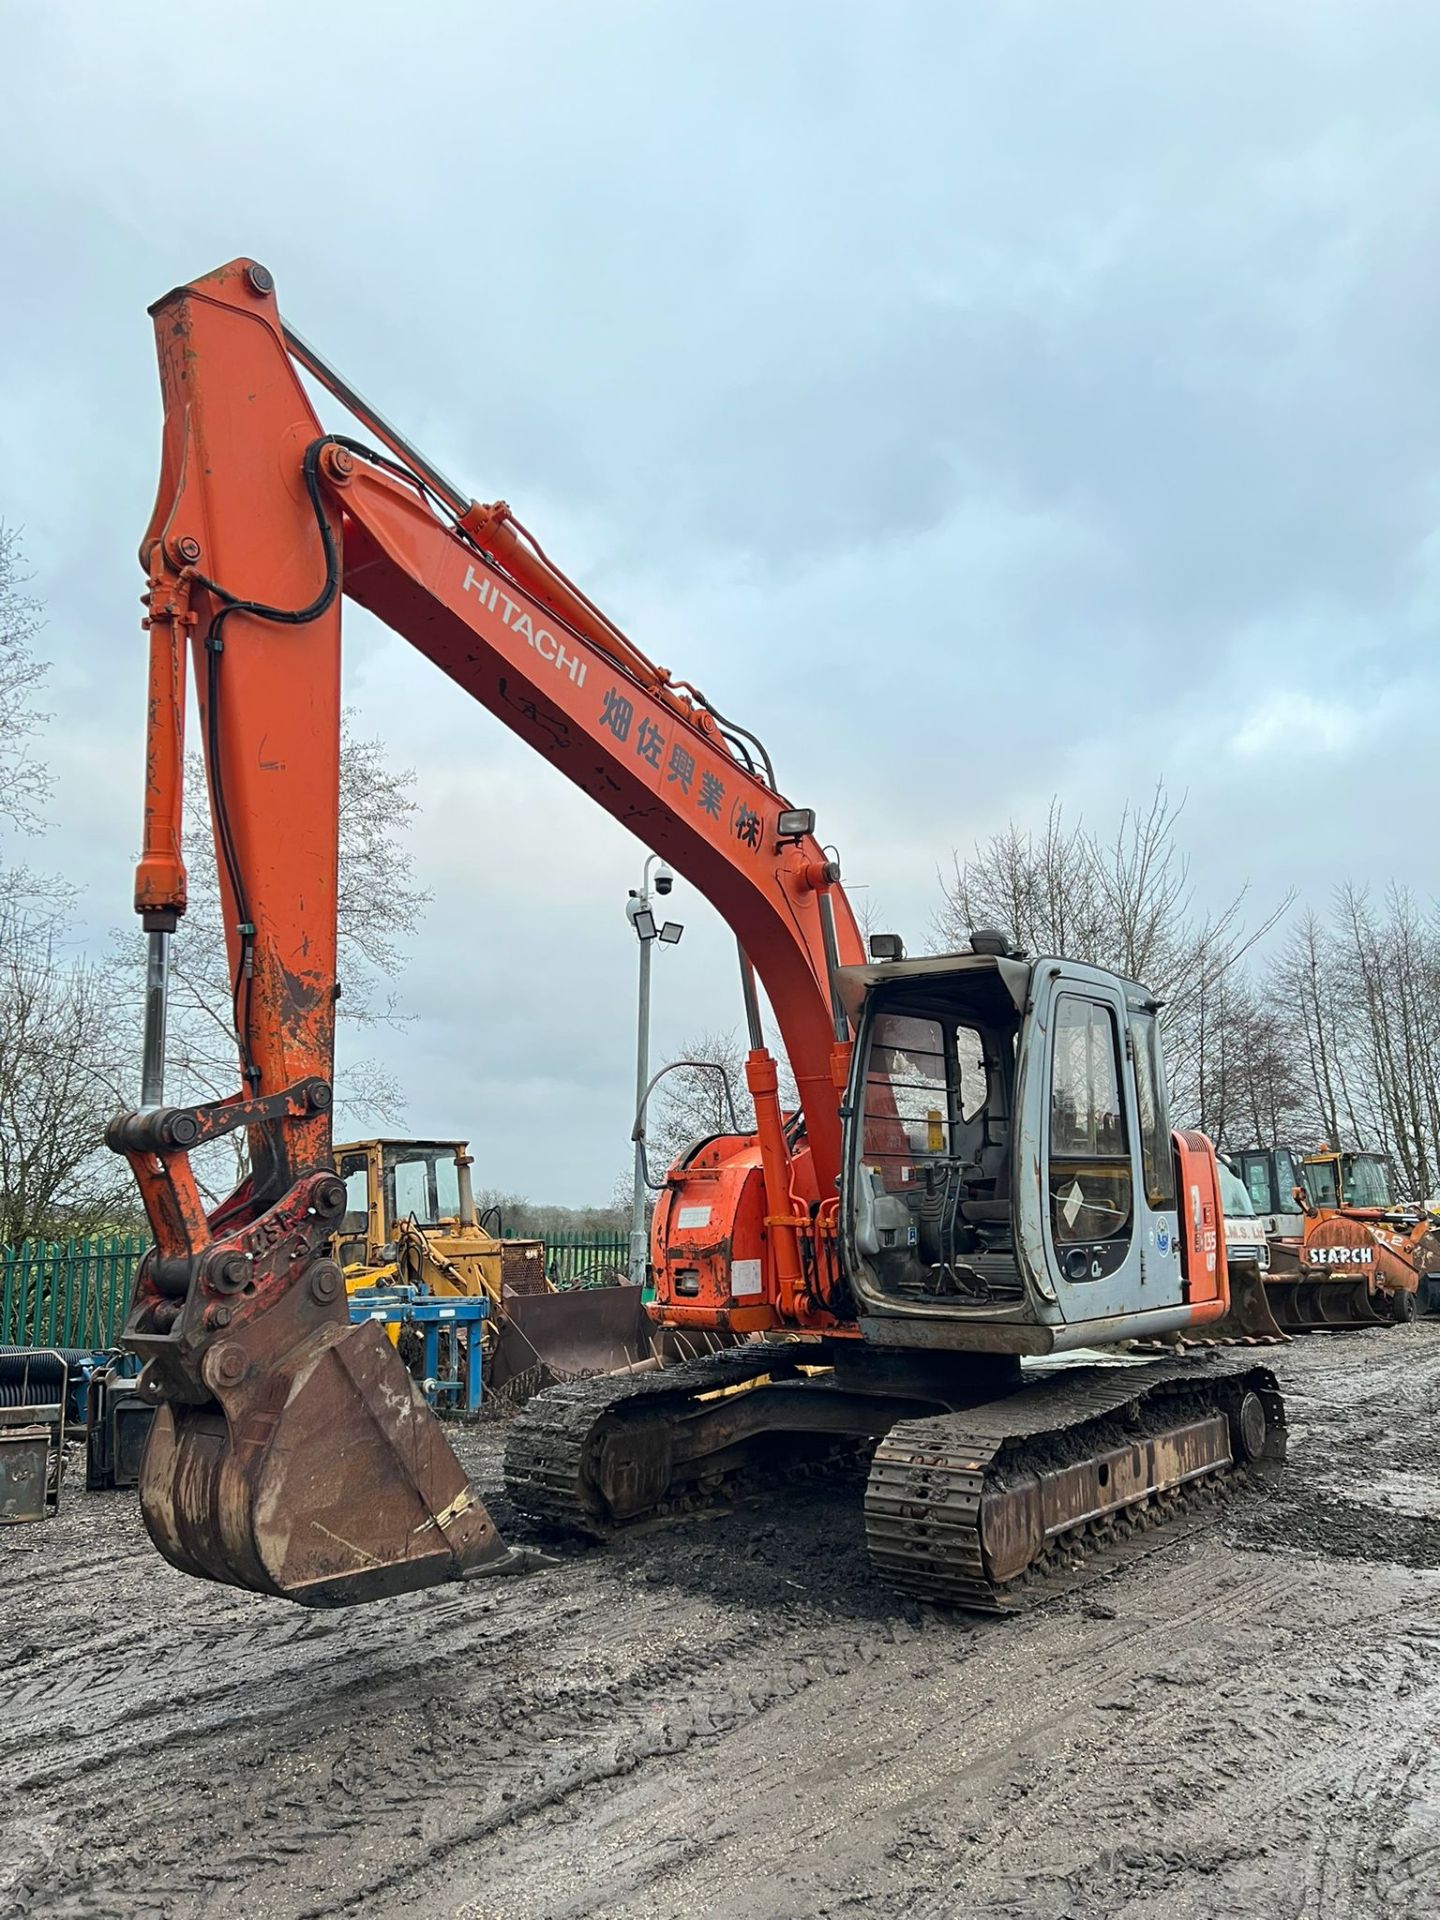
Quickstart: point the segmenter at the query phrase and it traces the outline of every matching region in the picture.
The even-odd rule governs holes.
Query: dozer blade
[[[231,1380],[215,1368],[216,1400],[200,1407],[174,1403],[160,1406],[152,1427],[141,1476],[142,1509],[151,1538],[167,1560],[185,1572],[322,1608],[368,1601],[474,1574],[518,1570],[520,1557],[509,1553],[432,1412],[379,1325],[368,1322],[352,1327],[330,1322],[316,1329],[274,1366]]]
[[[1258,1271],[1246,1263],[1236,1261],[1229,1265],[1230,1306],[1228,1311],[1220,1320],[1208,1323],[1197,1335],[1201,1344],[1223,1343],[1254,1344],[1284,1343],[1288,1337],[1276,1320],[1267,1286]]]
[[[540,1294],[504,1295],[499,1335],[491,1363],[489,1389],[517,1401],[556,1381],[612,1372],[648,1360],[652,1352],[650,1323],[644,1311],[641,1287],[625,1285]]]

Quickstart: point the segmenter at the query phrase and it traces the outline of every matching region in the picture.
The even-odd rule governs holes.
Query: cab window
[[[368,1228],[368,1188],[366,1156],[362,1153],[343,1156],[339,1170],[346,1189],[345,1213],[338,1232],[345,1236],[365,1235]]]
[[[1322,1208],[1333,1209],[1338,1206],[1336,1168],[1333,1160],[1306,1163],[1303,1168],[1303,1184],[1312,1205]]]
[[[1052,1234],[1069,1278],[1104,1278],[1121,1264],[1131,1237],[1133,1221],[1133,1178],[1122,1086],[1118,1029],[1113,1011],[1107,1006],[1064,993],[1057,999],[1053,1046],[1048,1177]],[[1092,1258],[1083,1274],[1080,1261],[1065,1258],[1067,1250],[1089,1246]]]
[[[989,1097],[989,1077],[981,1035],[975,1027],[958,1025],[953,1032],[959,1118],[968,1123],[984,1108]]]
[[[398,1159],[393,1168],[395,1203],[395,1216],[397,1220],[412,1216],[421,1224],[429,1224],[434,1218],[429,1184],[430,1163],[425,1158]]]
[[[1271,1169],[1267,1155],[1246,1156],[1242,1160],[1243,1175],[1253,1211],[1257,1213],[1267,1213],[1277,1209],[1271,1195]]]
[[[876,1020],[867,1061],[864,1158],[880,1170],[886,1187],[893,1188],[910,1183],[924,1162],[944,1155],[947,1149],[948,1098],[944,1030],[939,1020],[911,1015],[882,1014]]]
[[[1386,1208],[1390,1203],[1388,1174],[1384,1162],[1374,1156],[1356,1154],[1346,1167],[1344,1187],[1346,1204],[1362,1208]]]
[[[1247,1186],[1223,1161],[1218,1162],[1219,1182],[1223,1213],[1228,1217],[1251,1218],[1256,1212]]]
[[[1152,1210],[1168,1210],[1175,1206],[1174,1160],[1170,1135],[1157,1021],[1153,1013],[1131,1010],[1130,1023],[1134,1060],[1138,1119],[1147,1201]]]
[[[434,1172],[437,1212],[437,1217],[441,1219],[459,1218],[459,1197],[458,1168],[452,1155],[437,1156],[434,1165]]]

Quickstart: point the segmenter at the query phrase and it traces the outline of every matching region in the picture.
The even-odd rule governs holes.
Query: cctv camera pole
[[[629,1278],[632,1285],[643,1286],[647,1278],[648,1258],[646,1222],[646,1191],[643,1143],[637,1139],[634,1145],[634,1159],[629,1260]],[[641,937],[639,941],[639,973],[637,1039],[636,1098],[637,1114],[649,1083],[649,1043],[651,992],[651,960],[652,940]],[[643,907],[649,903],[644,880],[637,899]]]
[[[626,912],[636,933],[640,950],[637,1030],[636,1109],[638,1119],[650,1080],[649,1053],[652,949],[658,937],[665,944],[677,943],[682,930],[678,924],[666,922],[663,929],[657,929],[649,891],[651,866],[658,857],[652,854],[645,861],[640,889],[631,893]],[[646,1189],[643,1139],[637,1138],[634,1145],[634,1160],[629,1260],[629,1279],[631,1284],[644,1287],[648,1274],[648,1237],[646,1219]],[[667,893],[672,882],[663,864],[657,877],[657,890]]]

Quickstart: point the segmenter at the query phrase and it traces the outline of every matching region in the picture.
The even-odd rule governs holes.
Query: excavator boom
[[[144,839],[134,902],[152,942],[144,1104],[110,1129],[137,1174],[156,1242],[139,1275],[124,1339],[145,1361],[144,1390],[161,1405],[141,1487],[147,1524],[165,1556],[184,1569],[321,1605],[366,1598],[505,1563],[505,1550],[434,1419],[378,1329],[349,1326],[343,1280],[325,1244],[345,1204],[330,1161],[336,958],[341,595],[376,613],[709,895],[767,985],[800,1089],[811,1155],[833,1188],[841,1153],[837,1092],[849,1057],[828,982],[835,965],[861,957],[859,934],[809,814],[778,794],[763,747],[641,654],[546,557],[505,508],[468,502],[281,321],[269,273],[244,259],[164,297],[153,309],[165,414],[160,483],[142,548],[150,645]],[[158,1094],[167,945],[187,904],[182,838],[185,695],[193,665],[234,997],[240,1087],[233,1099],[202,1108],[166,1108]],[[794,1237],[795,1214],[773,1064],[757,1044],[748,1066],[766,1140],[776,1243]],[[243,1126],[253,1172],[208,1219],[188,1160],[191,1147]],[[325,433],[300,380],[297,362],[359,413],[380,448]]]

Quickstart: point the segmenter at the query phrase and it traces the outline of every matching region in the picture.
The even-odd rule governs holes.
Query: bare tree
[[[1146,804],[1125,806],[1114,832],[1106,837],[1079,822],[1067,826],[1060,801],[1053,801],[1038,836],[1014,823],[964,856],[954,853],[952,876],[941,881],[943,900],[934,925],[942,948],[959,950],[975,927],[1000,926],[1026,950],[1100,965],[1145,983],[1163,1004],[1173,1109],[1192,1125],[1223,1097],[1215,1076],[1229,1073],[1234,1039],[1228,1028],[1234,997],[1225,986],[1236,979],[1248,954],[1288,909],[1289,897],[1249,929],[1241,918],[1247,890],[1243,886],[1219,912],[1197,909],[1189,861],[1176,838],[1184,802],[1173,803],[1160,783]]]
[[[49,793],[50,775],[46,763],[37,755],[35,742],[49,716],[34,705],[49,664],[38,659],[31,645],[43,622],[39,603],[25,593],[22,554],[17,530],[0,526],[0,819],[19,830],[32,833],[40,829],[40,809]]]
[[[116,1105],[118,1039],[113,981],[107,970],[63,953],[64,916],[51,897],[27,883],[27,876],[13,874],[0,881],[0,1243],[88,1233],[138,1222],[137,1196],[127,1167],[103,1145],[104,1128]]]
[[[736,1130],[751,1132],[755,1125],[754,1107],[745,1080],[745,1064],[748,1048],[735,1029],[705,1032],[683,1043],[676,1060],[695,1064],[678,1064],[657,1087],[647,1119],[647,1148],[652,1177],[657,1179],[695,1140]],[[779,1067],[781,1109],[788,1113],[799,1108],[798,1094],[782,1048],[771,1045]]]
[[[74,891],[55,878],[7,860],[0,848],[0,1243],[91,1232],[102,1226],[129,1225],[137,1216],[133,1186],[124,1165],[103,1147],[103,1129],[115,1104],[117,1031],[110,974],[65,951],[66,923]],[[48,669],[32,646],[43,622],[39,604],[25,593],[20,542],[16,530],[0,527],[0,826],[28,835],[41,833],[51,776],[38,746],[48,716],[35,703]]]
[[[1266,993],[1248,978],[1235,977],[1234,986],[1237,1094],[1226,1127],[1216,1137],[1221,1146],[1270,1145],[1293,1140],[1304,1113],[1304,1087],[1293,1027],[1271,1003]]]
[[[1431,1194],[1440,1180],[1440,917],[1423,913],[1410,889],[1392,883],[1378,907],[1367,890],[1348,883],[1338,888],[1333,909],[1333,929],[1326,947],[1326,1049],[1335,1062],[1333,1073],[1345,1124],[1332,1129],[1353,1144],[1377,1147],[1388,1154],[1404,1190],[1417,1197]]]
[[[1268,999],[1278,1028],[1283,1036],[1301,1086],[1298,1114],[1301,1133],[1361,1146],[1364,1124],[1354,1104],[1355,1088],[1346,1064],[1354,1039],[1354,1013],[1343,978],[1344,957],[1336,937],[1313,910],[1306,910],[1293,927],[1270,978]]]

